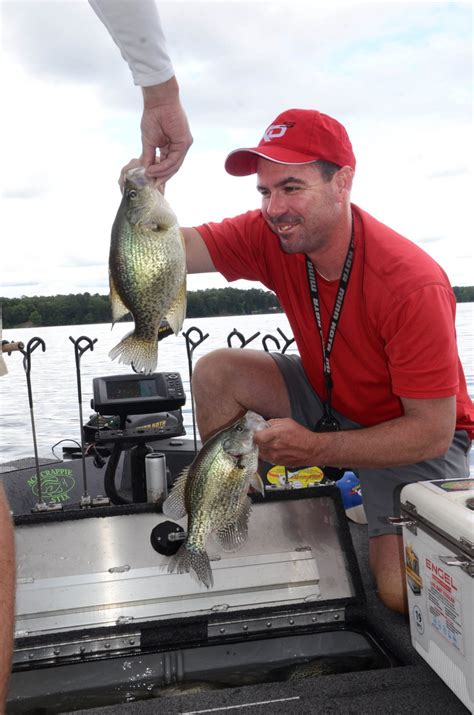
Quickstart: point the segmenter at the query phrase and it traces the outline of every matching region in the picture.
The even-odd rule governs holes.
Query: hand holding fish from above
[[[164,515],[178,520],[188,514],[187,538],[169,564],[167,571],[181,573],[192,571],[208,589],[214,583],[208,555],[205,548],[207,536],[214,531],[224,550],[234,550],[247,540],[248,523],[251,503],[247,493],[251,484],[264,494],[262,482],[257,472],[258,460],[258,449],[253,441],[254,433],[265,428],[266,424],[262,417],[249,410],[245,415],[230,426],[220,431],[207,441],[189,467],[185,469],[174,485],[170,495],[163,505]]]
[[[157,362],[157,338],[160,324],[165,317],[176,335],[181,328],[186,314],[186,268],[184,242],[174,213],[153,180],[148,178],[143,167],[136,167],[126,172],[122,200],[113,224],[109,260],[109,276],[113,323],[130,312],[135,320],[135,329],[108,353],[112,360],[118,357],[120,362],[133,365],[136,371],[149,373],[155,370]]]

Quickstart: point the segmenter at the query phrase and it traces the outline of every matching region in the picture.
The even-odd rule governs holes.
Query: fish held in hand
[[[263,483],[257,472],[258,460],[258,448],[253,441],[254,433],[266,427],[265,419],[249,410],[245,415],[230,426],[220,431],[207,441],[193,461],[178,478],[169,496],[163,505],[163,513],[170,518],[181,519],[188,513],[188,527],[186,540],[169,563],[168,571],[180,573],[191,572],[209,589],[213,585],[213,576],[206,548],[207,537],[214,532],[225,551],[235,550],[246,541],[251,503],[247,493],[251,485],[264,495]]]
[[[109,277],[113,324],[125,315],[131,312],[136,328],[108,353],[111,359],[119,358],[119,362],[132,365],[137,372],[151,373],[156,369],[158,348],[157,338],[160,325],[165,317],[176,336],[181,328],[186,314],[186,268],[184,242],[175,214],[153,181],[147,177],[142,166],[127,171],[125,178],[123,196],[112,229],[109,263]]]

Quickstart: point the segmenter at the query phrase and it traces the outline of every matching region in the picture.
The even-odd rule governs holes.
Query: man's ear
[[[351,192],[353,179],[354,175],[354,170],[349,166],[344,166],[336,173],[335,178],[337,188],[341,196],[345,196]]]

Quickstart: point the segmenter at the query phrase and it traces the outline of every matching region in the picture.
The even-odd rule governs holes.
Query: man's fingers
[[[172,150],[166,158],[161,158],[159,163],[152,164],[147,167],[147,175],[154,178],[159,178],[165,180],[169,179],[174,174],[178,171],[184,160],[185,156],[182,152]]]

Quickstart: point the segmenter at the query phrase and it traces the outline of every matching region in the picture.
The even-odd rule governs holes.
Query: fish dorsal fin
[[[114,281],[111,273],[109,270],[110,301],[111,300],[112,323],[114,324],[119,320],[130,312],[128,308],[124,304],[119,295],[116,289]]]
[[[179,476],[176,480],[169,495],[163,504],[163,512],[165,516],[176,519],[182,519],[187,513],[185,502],[185,492],[186,484],[190,468],[190,464],[184,468]]]
[[[175,335],[177,335],[181,329],[186,315],[186,306],[187,302],[186,295],[186,276],[174,301],[166,313],[166,318]]]
[[[227,525],[216,533],[217,538],[221,545],[224,551],[233,551],[241,547],[247,539],[248,533],[248,523],[250,514],[251,502],[248,496],[244,496],[246,497],[240,502],[239,507],[235,516],[235,520]]]

